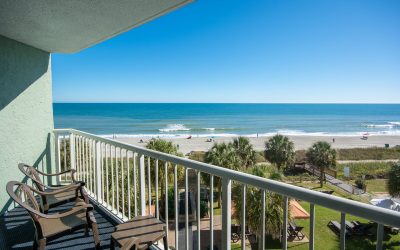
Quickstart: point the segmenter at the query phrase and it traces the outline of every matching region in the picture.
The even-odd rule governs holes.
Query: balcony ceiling
[[[110,0],[0,0],[0,35],[13,39],[48,52],[74,53],[81,50],[103,41],[138,26],[175,9],[191,1],[189,0],[120,0],[116,1]]]

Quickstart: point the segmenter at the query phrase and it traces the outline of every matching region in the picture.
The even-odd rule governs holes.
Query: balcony
[[[309,203],[310,209],[309,231],[305,232],[308,239],[308,249],[314,249],[316,237],[317,238],[315,205],[334,210],[340,213],[340,221],[339,244],[341,250],[346,248],[346,216],[351,214],[377,223],[376,240],[376,249],[383,249],[384,225],[400,228],[400,213],[366,204],[314,191],[232,170],[158,152],[108,139],[73,129],[55,129],[54,134],[55,140],[56,164],[59,171],[70,168],[77,169],[77,178],[86,182],[86,189],[96,209],[95,215],[99,225],[102,248],[106,250],[109,246],[109,238],[115,224],[127,221],[137,215],[145,215],[150,214],[164,221],[168,226],[168,244],[176,249],[231,249],[232,245],[231,237],[232,213],[235,209],[246,215],[246,188],[255,188],[261,192],[262,213],[260,217],[261,235],[266,235],[266,203],[270,202],[266,193],[276,193],[282,196],[283,206],[280,242],[282,249],[288,249],[289,199],[296,199]],[[21,249],[30,246],[29,233],[20,230],[18,225],[26,223],[28,218],[20,208],[16,208],[2,218],[7,237],[20,233],[25,236],[14,240],[13,248]],[[215,189],[214,178],[221,178],[222,196],[221,215],[214,215],[214,202],[209,202],[210,212],[208,218],[201,218],[199,211],[205,192],[209,193],[208,201],[214,201]],[[49,244],[49,249],[57,249],[62,246],[77,249],[90,248],[91,240],[82,237],[79,231],[73,235],[66,236],[57,241]],[[249,241],[244,238],[246,228],[242,226],[238,248],[250,248]],[[239,188],[241,194],[238,198],[232,196],[232,187]],[[257,244],[265,250],[266,237],[261,237]],[[246,225],[247,217],[243,216],[237,224]],[[168,195],[164,195],[170,188],[174,194],[171,201]],[[55,181],[61,183],[70,181],[66,176]],[[234,199],[241,199],[241,206],[236,208]],[[201,175],[209,175],[209,183],[205,183]],[[162,248],[161,241],[157,247]]]

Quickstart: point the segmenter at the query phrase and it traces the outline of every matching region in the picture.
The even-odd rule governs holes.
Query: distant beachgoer
[[[141,138],[139,142],[142,143],[143,143],[143,140]]]
[[[335,138],[334,139],[333,137],[332,142],[335,143]]]
[[[179,149],[180,145],[178,143],[177,145],[177,149]]]
[[[257,139],[259,136],[257,132],[257,134]]]

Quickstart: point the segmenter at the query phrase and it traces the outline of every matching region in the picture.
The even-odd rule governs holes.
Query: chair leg
[[[167,250],[169,249],[168,242],[168,238],[167,240],[166,234],[163,238],[164,249]]]
[[[39,250],[45,250],[46,244],[46,238],[43,238],[39,240]]]
[[[32,250],[33,249],[34,250],[38,249],[38,243],[36,237],[33,242]]]
[[[100,241],[98,229],[97,224],[96,222],[95,222],[91,224],[91,227],[93,232],[93,236],[95,244],[95,248],[98,249],[100,249]]]

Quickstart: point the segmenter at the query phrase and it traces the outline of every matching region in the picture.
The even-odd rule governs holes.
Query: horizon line
[[[328,104],[349,105],[353,104],[356,105],[360,104],[367,105],[399,105],[400,103],[400,102],[365,102],[120,102],[116,101],[118,102],[53,102],[53,104],[320,104]]]

